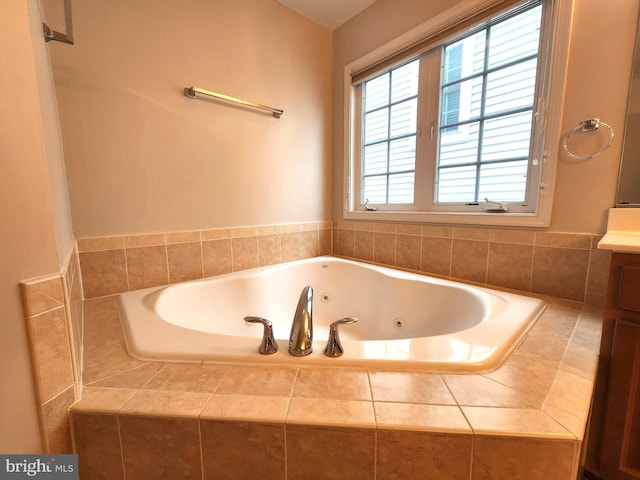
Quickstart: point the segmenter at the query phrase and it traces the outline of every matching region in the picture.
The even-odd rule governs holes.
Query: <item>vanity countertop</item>
[[[603,249],[612,250],[617,252],[636,253],[640,253],[640,209],[636,208],[611,208],[609,212],[607,227],[607,232],[598,244],[598,248]]]

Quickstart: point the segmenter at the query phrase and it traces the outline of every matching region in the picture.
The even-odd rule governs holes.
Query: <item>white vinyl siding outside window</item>
[[[443,221],[442,213],[469,214],[491,217],[502,216],[496,224],[509,224],[508,216],[537,216],[539,194],[545,187],[541,170],[545,157],[545,102],[550,94],[551,36],[553,16],[544,11],[553,0],[539,0],[528,2],[498,15],[411,58],[406,59],[351,86],[350,118],[352,130],[347,178],[347,211],[357,214],[345,218],[362,218],[357,212],[375,215],[382,219],[403,220],[399,216],[383,218],[385,212],[410,215],[406,220]],[[505,205],[507,213],[492,213],[485,199]],[[438,214],[437,218],[415,214]],[[477,223],[492,223],[485,219]]]
[[[530,155],[531,138],[541,15],[541,7],[539,5],[513,17],[508,18],[445,46],[441,95],[442,102],[438,158],[436,196],[436,203],[477,203],[486,198],[501,202],[525,202]]]

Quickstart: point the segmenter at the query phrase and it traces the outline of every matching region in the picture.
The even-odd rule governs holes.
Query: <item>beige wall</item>
[[[52,44],[51,49],[61,119],[75,237],[129,234],[323,220],[330,218],[331,186],[331,33],[273,0],[212,1],[206,0],[166,1],[89,0],[74,3],[74,48]],[[282,118],[205,99],[189,100],[183,94],[183,88],[191,85],[284,109]]]
[[[638,13],[638,0],[613,0],[609,2],[597,2],[576,0],[574,11],[566,94],[563,109],[563,131],[570,131],[582,119],[598,117],[612,126],[618,136],[612,147],[596,159],[580,162],[571,161],[561,154],[557,170],[556,191],[550,231],[600,233],[605,231],[607,210],[614,205],[631,64]],[[333,217],[340,220],[342,213],[343,183],[340,173],[343,163],[343,105],[342,80],[345,65],[422,23],[432,16],[459,2],[455,0],[436,2],[424,2],[412,0],[378,0],[375,4],[334,32],[334,140],[333,144],[334,172]],[[594,151],[588,139],[584,145],[586,151]]]
[[[46,129],[58,127],[41,109],[41,87],[37,79],[38,72],[46,71],[44,48],[37,6],[34,1],[14,1],[10,7],[4,3],[0,17],[0,66],[0,113],[0,163],[2,170],[0,177],[0,249],[2,256],[0,283],[0,303],[2,307],[0,345],[0,375],[2,379],[0,395],[0,451],[4,453],[34,453],[42,450],[33,384],[26,330],[20,296],[19,283],[25,279],[59,271],[58,246],[56,240],[56,225],[64,225],[63,214],[54,209],[49,172],[49,159]],[[59,232],[60,238],[70,238],[70,231]]]

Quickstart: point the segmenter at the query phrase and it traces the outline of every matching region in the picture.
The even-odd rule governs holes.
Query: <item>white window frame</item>
[[[408,48],[435,31],[440,31],[475,13],[482,11],[496,0],[463,0],[462,2],[395,39],[347,65],[344,70],[344,122],[343,219],[351,220],[438,223],[530,227],[546,227],[550,225],[558,153],[561,136],[561,121],[567,70],[568,53],[573,0],[546,0],[545,15],[551,15],[549,38],[554,40],[546,43],[541,37],[541,54],[549,60],[539,63],[540,75],[549,76],[547,92],[534,107],[537,123],[544,125],[544,138],[536,211],[495,213],[485,211],[484,205],[479,205],[476,210],[454,209],[415,210],[413,206],[388,204],[374,211],[367,210],[360,200],[360,192],[355,190],[359,184],[360,134],[360,128],[358,88],[352,85],[352,75]],[[433,174],[424,171],[424,162],[416,162],[416,195],[432,195],[434,184],[418,189],[418,182],[433,182]],[[439,88],[433,88],[429,93],[439,99]],[[514,7],[514,2],[506,10]]]

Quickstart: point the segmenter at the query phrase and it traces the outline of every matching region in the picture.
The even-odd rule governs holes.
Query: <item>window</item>
[[[543,225],[548,223],[550,210],[549,186],[552,182],[552,172],[542,172],[548,156],[545,152],[555,136],[550,133],[544,104],[554,95],[551,81],[553,21],[559,14],[555,13],[553,0],[534,0],[500,11],[463,28],[448,29],[434,44],[424,40],[407,55],[396,54],[379,68],[364,68],[365,73],[349,75],[350,146],[348,153],[346,218],[369,218],[372,214],[381,219],[460,222],[482,223]]]

